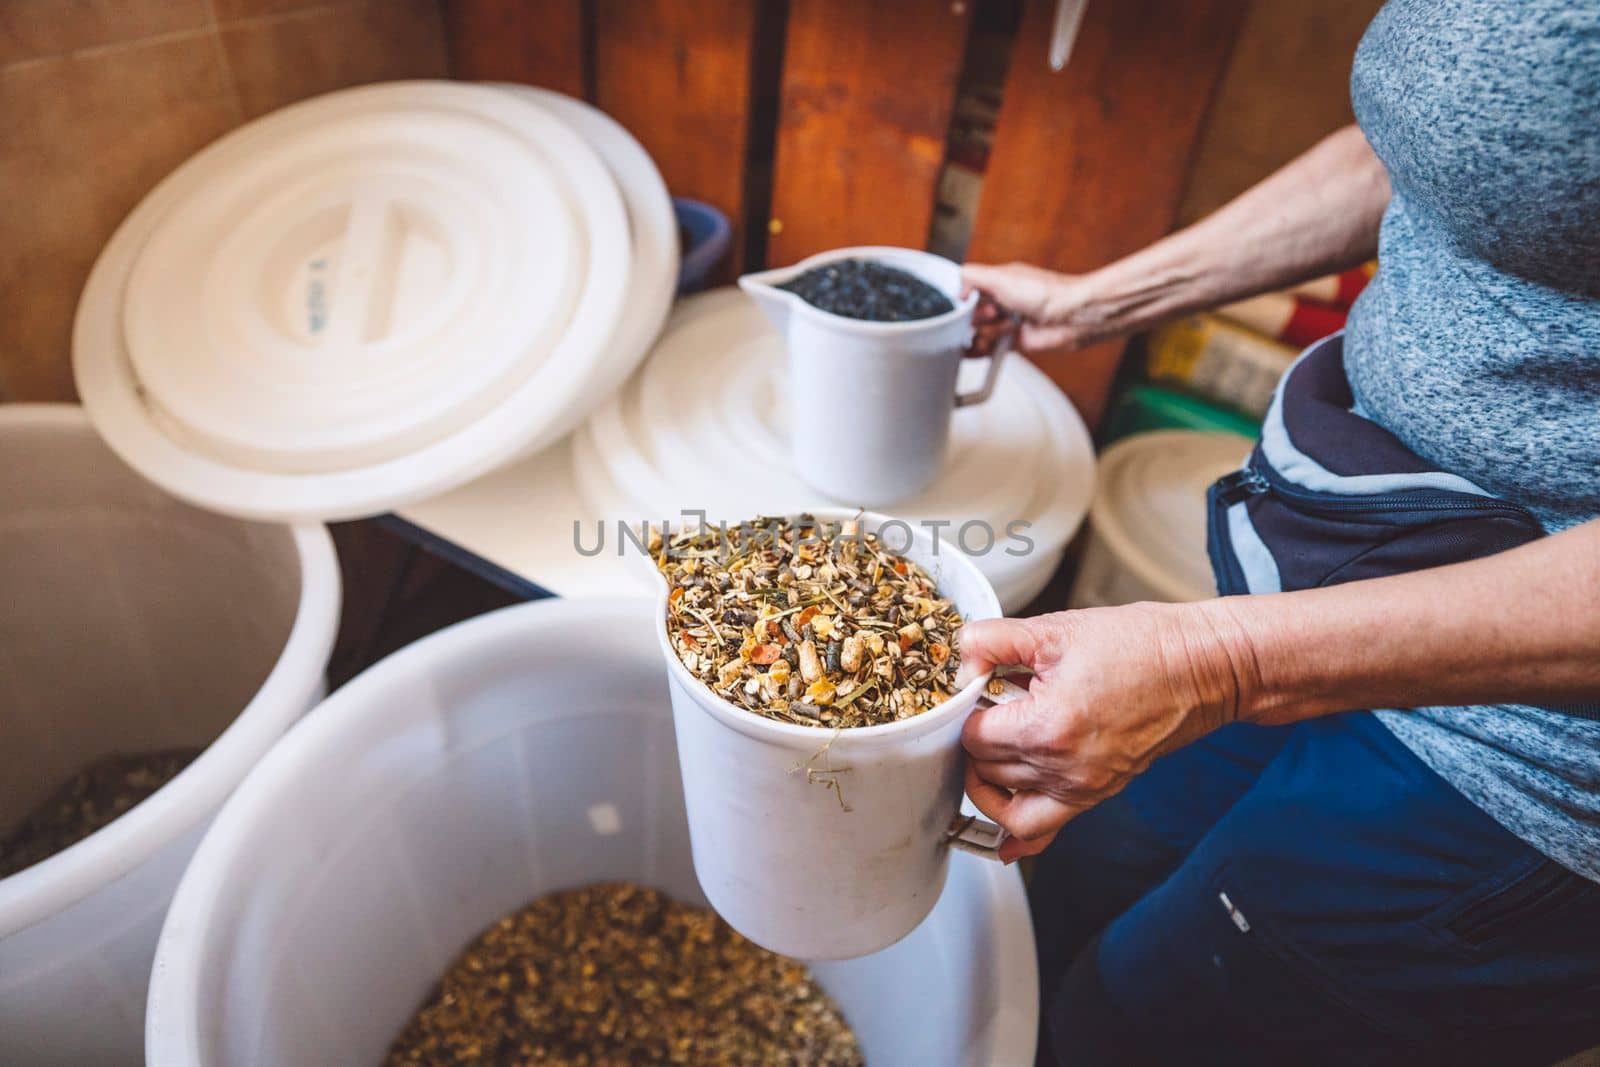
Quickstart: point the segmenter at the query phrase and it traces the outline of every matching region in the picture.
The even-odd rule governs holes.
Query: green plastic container
[[[1103,426],[1101,440],[1102,446],[1140,432],[1165,429],[1229,432],[1253,439],[1259,435],[1260,422],[1256,419],[1176,391],[1146,384],[1130,384],[1115,400]]]

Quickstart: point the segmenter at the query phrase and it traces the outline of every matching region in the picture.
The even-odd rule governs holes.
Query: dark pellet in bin
[[[390,1047],[385,1067],[463,1067],[500,1064],[625,1067],[642,1064],[682,1064],[700,1067],[862,1067],[859,1042],[836,1004],[801,965],[752,944],[708,910],[677,903],[653,888],[616,882],[553,893],[497,921],[466,948]]]
[[[830,313],[860,320],[887,322],[925,319],[951,311],[954,305],[946,294],[911,273],[870,260],[846,259],[832,262],[803,273],[778,287],[799,296],[808,303]]]
[[[7,877],[46,859],[80,841],[120,817],[162,787],[188,765],[202,750],[197,748],[176,749],[111,755],[90,763],[55,790],[0,839],[0,878]]]

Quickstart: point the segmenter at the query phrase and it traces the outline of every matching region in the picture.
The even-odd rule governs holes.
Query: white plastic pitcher
[[[696,875],[713,907],[741,934],[774,951],[804,960],[848,959],[883,949],[912,932],[936,904],[943,887],[963,792],[962,725],[983,695],[986,678],[976,679],[947,701],[915,717],[876,726],[844,729],[783,723],[753,714],[717,696],[681,664],[666,630],[668,586],[663,579],[656,607],[656,634],[667,668]],[[969,557],[922,529],[875,513],[817,509],[818,521],[834,524],[857,518],[885,544],[922,566],[967,620],[1000,617],[996,592]],[[999,840],[997,827],[977,819],[953,840],[992,857]]]
[[[653,640],[650,600],[549,599],[504,609],[439,632],[387,658],[335,693],[276,746],[221,812],[184,877],[162,936],[151,989],[146,1046],[151,1067],[342,1067],[375,1063],[459,951],[488,925],[546,892],[622,879],[650,885],[684,902],[704,905],[691,862],[666,684]],[[1033,1063],[1038,999],[1035,953],[1018,871],[962,855],[952,862],[945,899],[918,931],[882,954],[812,968],[858,1033],[867,1062],[888,1067],[1028,1067]]]
[[[976,293],[961,299],[959,265],[931,253],[894,247],[863,246],[823,252],[786,268],[745,275],[738,282],[756,300],[786,340],[790,366],[791,444],[798,474],[814,488],[843,503],[871,506],[890,504],[918,495],[937,478],[945,459],[954,409],[987,400],[992,392],[1011,339],[997,346],[981,388],[959,395],[956,389],[958,369],[971,336]],[[779,286],[812,269],[842,259],[865,259],[907,271],[945,293],[955,306],[949,312],[925,319],[900,322],[863,321],[826,312]]]
[[[319,698],[339,616],[339,574],[332,544],[323,527],[250,523],[206,513],[174,500],[124,466],[96,436],[80,408],[63,405],[0,405],[0,831],[5,831],[84,764],[106,755],[194,745],[205,750],[165,787],[108,826],[42,862],[0,880],[0,1065],[110,1067],[142,1064],[144,1003],[156,942],[173,891],[203,831],[225,798],[275,740]]]

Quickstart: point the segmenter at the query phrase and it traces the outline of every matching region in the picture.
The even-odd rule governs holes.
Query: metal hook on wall
[[[1079,31],[1088,0],[1058,0],[1049,49],[1049,64],[1052,71],[1059,72],[1066,66]]]

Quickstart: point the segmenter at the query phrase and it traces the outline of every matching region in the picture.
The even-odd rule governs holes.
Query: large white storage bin
[[[398,652],[335,694],[282,741],[234,795],[205,838],[178,891],[158,950],[148,1018],[148,1058],[159,1067],[258,1067],[373,1064],[461,948],[492,921],[546,892],[604,880],[630,880],[658,886],[681,900],[704,903],[692,867],[665,670],[656,647],[648,601],[560,600],[521,605],[460,624]],[[814,967],[861,1035],[869,1063],[926,1067],[1022,1067],[1033,1063],[1038,988],[1031,931],[1018,872],[963,854],[954,857],[942,901],[917,931],[881,954]]]
[[[157,936],[173,889],[207,822],[257,759],[320,695],[339,613],[339,577],[331,542],[323,527],[264,525],[223,518],[176,502],[127,469],[98,439],[76,406],[0,406],[0,828],[7,828],[84,764],[106,754],[183,746],[210,746],[188,768],[143,804],[78,844],[0,882],[0,1064],[108,1066],[141,1062],[145,993]]]

